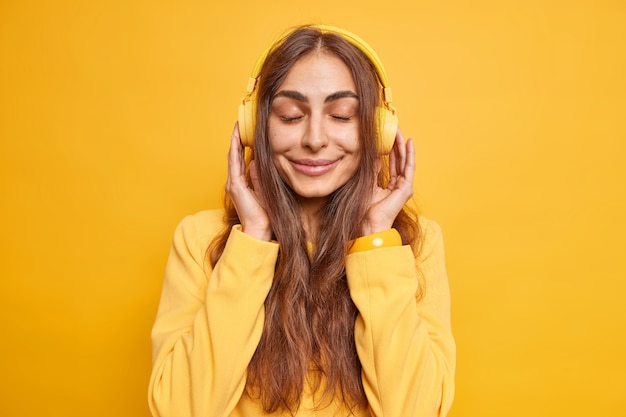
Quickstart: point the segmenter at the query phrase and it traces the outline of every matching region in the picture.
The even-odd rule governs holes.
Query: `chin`
[[[330,192],[316,191],[302,191],[294,190],[294,191],[298,196],[299,197],[303,199],[319,199],[328,197],[334,190]]]
[[[321,199],[329,197],[333,193],[345,185],[349,180],[349,178],[343,179],[337,179],[323,178],[323,176],[308,178],[301,178],[295,177],[288,178],[292,181],[287,181],[287,183],[292,190],[302,199]]]
[[[295,187],[291,187],[294,191],[300,198],[307,199],[321,199],[329,197],[333,193],[342,186],[334,187],[315,187],[302,185]]]

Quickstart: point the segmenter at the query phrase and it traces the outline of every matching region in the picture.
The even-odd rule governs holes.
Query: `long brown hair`
[[[384,187],[389,179],[382,173],[375,177],[378,156],[377,145],[376,108],[380,102],[380,89],[374,69],[363,53],[340,36],[331,32],[324,32],[314,27],[301,27],[294,31],[270,51],[261,70],[258,87],[254,155],[256,161],[262,202],[271,202],[271,210],[267,210],[275,240],[280,244],[273,283],[265,302],[265,321],[262,337],[248,367],[246,393],[259,400],[267,413],[282,410],[296,413],[305,384],[310,383],[313,390],[320,391],[318,407],[325,407],[338,396],[350,410],[368,405],[361,379],[361,365],[355,348],[354,327],[358,312],[349,294],[345,268],[345,259],[350,241],[360,236],[362,222],[368,208],[369,198],[376,181]],[[268,136],[268,120],[272,98],[296,61],[315,51],[333,54],[344,62],[351,72],[356,86],[359,104],[359,139],[361,143],[360,164],[352,178],[329,196],[320,214],[320,226],[311,257],[300,215],[298,197],[283,180],[273,163]],[[235,209],[227,195],[225,201],[225,229],[211,244],[208,254],[213,267],[222,254],[231,226],[240,222]],[[416,215],[405,206],[393,225],[400,233],[405,244],[411,244],[417,252],[419,229]]]

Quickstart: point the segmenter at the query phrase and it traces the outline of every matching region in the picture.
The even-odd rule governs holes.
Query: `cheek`
[[[330,138],[334,139],[335,143],[339,145],[343,148],[352,152],[358,151],[362,146],[359,139],[359,123],[353,123],[343,124],[339,123],[331,123],[326,127]]]
[[[288,144],[284,139],[284,137],[280,135],[273,136],[269,136],[269,141],[271,153],[275,156],[282,154],[289,150],[290,146]]]
[[[356,132],[355,132],[353,136],[348,139],[346,144],[346,148],[353,153],[359,153],[361,148],[361,145]]]
[[[270,123],[268,125],[268,138],[270,147],[273,153],[283,152],[287,150],[293,146],[293,132],[291,132],[287,129],[278,125]]]
[[[337,142],[345,151],[354,154],[358,154],[361,148],[361,144],[358,137],[358,129],[354,128],[339,131],[336,137]]]

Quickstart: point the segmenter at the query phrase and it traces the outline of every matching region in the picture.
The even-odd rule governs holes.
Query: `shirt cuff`
[[[383,231],[360,237],[352,241],[351,247],[348,252],[350,254],[357,252],[365,251],[378,248],[397,246],[402,246],[402,240],[400,235],[396,229],[392,228]]]

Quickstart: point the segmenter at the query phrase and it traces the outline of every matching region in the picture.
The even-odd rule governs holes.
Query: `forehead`
[[[337,91],[348,90],[356,93],[356,88],[352,73],[346,64],[338,57],[331,53],[323,51],[315,51],[298,59],[288,72],[278,90],[292,90],[304,92],[308,90],[320,92],[322,91],[332,93]]]

